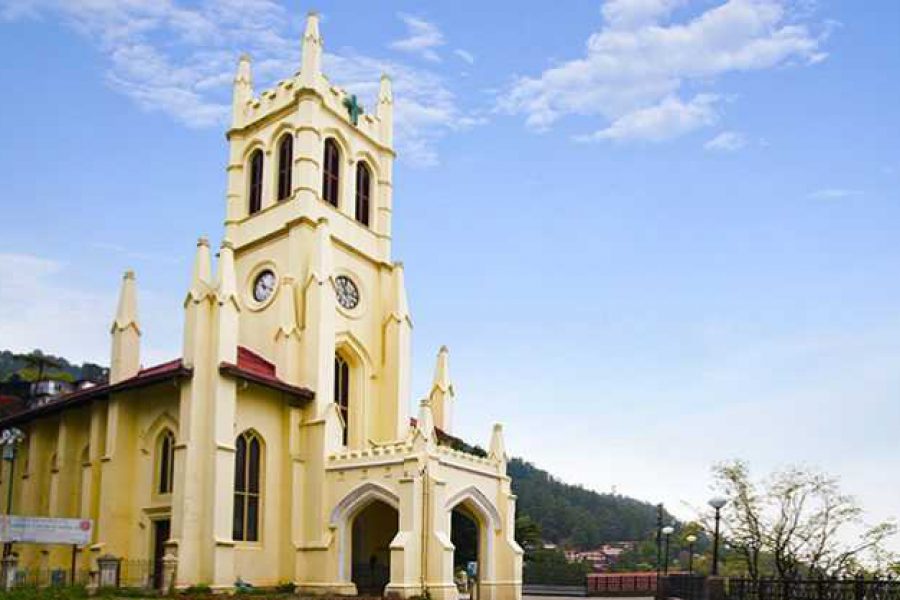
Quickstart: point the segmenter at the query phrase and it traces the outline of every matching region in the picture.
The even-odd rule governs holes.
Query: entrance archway
[[[480,558],[481,538],[478,517],[462,502],[451,511],[451,541],[454,547],[453,560],[454,581],[463,581],[467,583],[459,587],[460,598],[469,598],[476,600],[479,596],[477,588],[477,583],[482,575],[482,571]],[[458,580],[457,575],[461,571],[466,574],[463,578]]]
[[[357,594],[367,596],[381,596],[390,580],[390,544],[398,532],[399,518],[397,510],[381,500],[373,500],[353,516],[351,535],[351,579],[357,589]]]
[[[472,600],[479,600],[484,584],[490,586],[494,585],[493,560],[493,547],[495,535],[501,530],[501,519],[497,509],[484,493],[473,485],[462,490],[450,498],[447,503],[451,542],[454,546],[454,579],[460,568],[467,572],[467,577],[474,578],[474,585],[467,586],[469,590],[460,592],[468,597],[470,591]]]

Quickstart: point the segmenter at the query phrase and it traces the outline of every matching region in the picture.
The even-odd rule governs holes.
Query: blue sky
[[[360,94],[368,105],[382,69],[395,76],[399,159],[395,172],[395,257],[404,261],[415,324],[414,387],[417,398],[426,392],[437,347],[447,343],[458,397],[457,432],[485,444],[493,420],[506,423],[508,448],[569,481],[661,502],[685,518],[708,497],[710,464],[743,456],[760,472],[795,462],[836,473],[876,519],[898,514],[900,453],[895,433],[900,422],[900,115],[900,4],[890,0],[851,2],[824,0],[621,0],[574,2],[320,3],[220,0],[0,0],[0,49],[4,54],[0,163],[5,166],[0,232],[0,347],[44,349],[77,360],[108,361],[107,331],[122,270],[137,269],[147,362],[178,354],[181,311],[196,236],[220,237],[224,206],[224,128],[234,64],[241,51],[252,53],[257,91],[294,72],[299,62],[299,35],[307,9],[321,10],[330,79]]]

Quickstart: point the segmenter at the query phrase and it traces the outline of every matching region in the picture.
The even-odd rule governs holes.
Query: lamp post
[[[693,574],[693,564],[694,544],[697,540],[697,536],[690,534],[684,539],[688,542],[689,556],[689,574]]]
[[[707,502],[715,511],[715,525],[714,530],[713,559],[711,571],[711,576],[718,576],[718,551],[719,541],[720,519],[720,512],[727,502],[727,500],[721,497],[714,497]]]
[[[673,526],[666,526],[661,530],[665,537],[665,551],[664,574],[666,575],[668,574],[669,560],[669,549],[670,537],[674,530]]]
[[[14,468],[18,444],[24,440],[24,433],[17,428],[11,427],[0,432],[0,446],[2,446],[2,458],[9,462],[9,480],[7,486],[7,501],[6,512],[7,516],[11,515],[12,511],[13,488],[14,482]],[[12,542],[5,542],[3,549],[3,556],[4,558],[10,555],[12,548]]]
[[[657,505],[657,516],[656,539],[656,569],[657,579],[660,576],[662,563],[662,540],[663,518],[664,511],[663,504],[661,503]]]

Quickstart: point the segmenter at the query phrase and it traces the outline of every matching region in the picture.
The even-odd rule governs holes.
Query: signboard
[[[14,516],[0,516],[0,542],[16,542],[50,544],[63,544],[84,546],[91,543],[93,522],[88,519],[54,518]]]

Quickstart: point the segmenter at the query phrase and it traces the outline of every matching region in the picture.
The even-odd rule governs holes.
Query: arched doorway
[[[469,598],[475,600],[479,597],[477,584],[482,575],[480,556],[481,556],[481,540],[479,522],[478,518],[465,503],[460,503],[451,512],[451,541],[454,547],[453,562],[454,581],[458,583],[460,598]],[[461,572],[466,574],[463,576],[457,576]]]
[[[351,579],[357,588],[357,594],[364,596],[381,596],[390,580],[390,545],[397,533],[399,521],[397,510],[381,500],[373,500],[353,516],[351,538]]]

